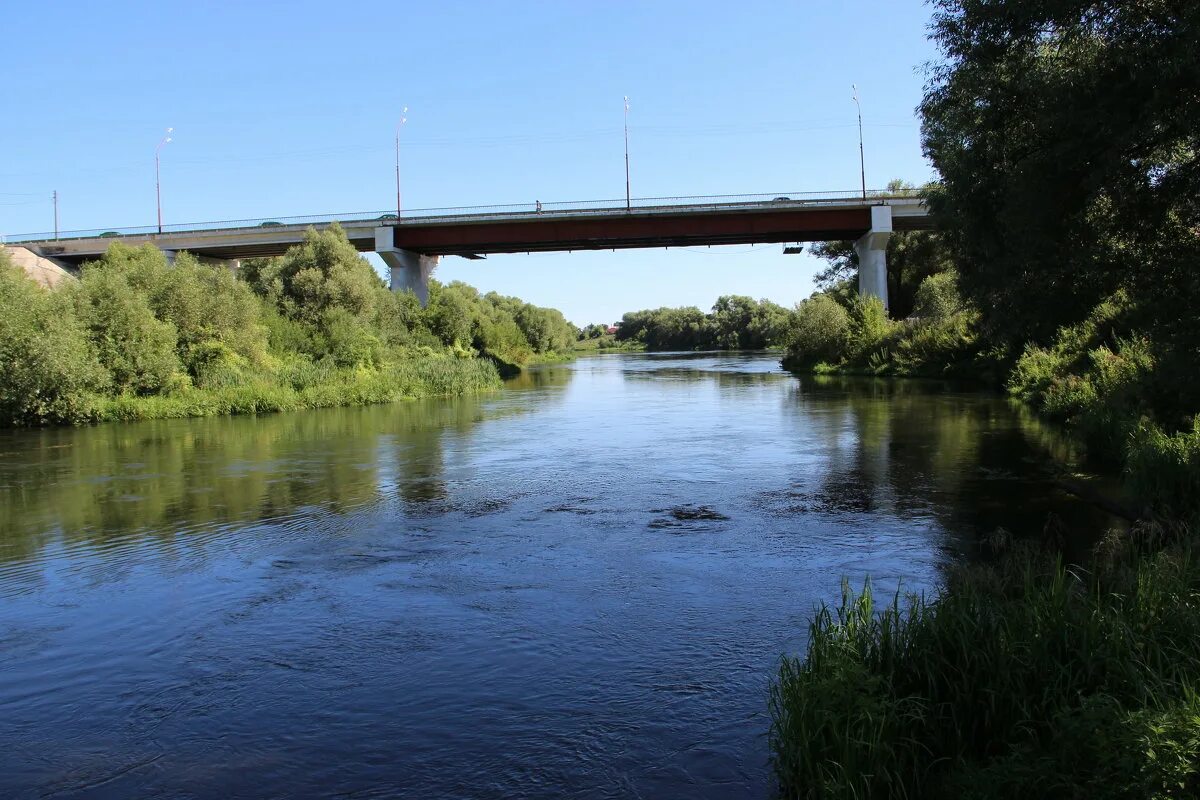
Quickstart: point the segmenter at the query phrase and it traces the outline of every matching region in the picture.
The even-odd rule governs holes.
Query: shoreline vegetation
[[[483,295],[467,284],[431,282],[430,302],[423,310],[412,293],[392,293],[336,226],[319,233],[310,230],[304,242],[278,258],[246,260],[237,275],[180,252],[173,265],[152,245],[133,249],[116,243],[102,258],[84,265],[79,278],[50,291],[32,282],[0,252],[0,427],[257,413],[390,402],[402,399],[494,390],[524,363],[568,359],[578,330],[558,312],[494,293]]]
[[[843,588],[841,603],[816,610],[805,655],[784,658],[770,692],[770,752],[781,796],[795,798],[1190,798],[1200,796],[1200,384],[1200,134],[1200,106],[1190,100],[1200,80],[1200,6],[1160,2],[1031,4],[1008,0],[985,4],[935,0],[931,36],[943,52],[920,107],[923,147],[940,178],[926,188],[938,231],[893,233],[887,252],[890,310],[853,292],[858,267],[850,242],[814,246],[830,266],[816,277],[820,291],[797,307],[784,364],[795,372],[982,379],[1075,433],[1091,462],[1121,477],[1136,505],[1128,532],[1102,531],[1091,554],[1070,562],[1053,519],[1042,532],[994,532],[969,564],[952,567],[935,595],[876,598],[870,585]]]

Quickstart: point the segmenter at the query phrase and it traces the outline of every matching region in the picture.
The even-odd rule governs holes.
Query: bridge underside
[[[476,223],[404,224],[391,227],[394,248],[429,255],[450,255],[467,256],[508,253],[773,243],[799,241],[858,240],[871,226],[870,208],[845,208],[824,210],[802,209],[752,213],[737,212],[671,215],[650,213],[582,218],[554,217]]]

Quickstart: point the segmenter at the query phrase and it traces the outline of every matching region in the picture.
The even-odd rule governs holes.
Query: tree
[[[144,287],[139,281],[145,274],[136,268],[126,273],[123,248],[118,248],[112,259],[105,258],[84,265],[80,281],[65,290],[74,302],[74,313],[84,327],[100,361],[111,377],[112,389],[141,395],[157,393],[174,384],[176,375],[183,371],[177,351],[178,340],[176,326],[156,317]],[[135,264],[145,268],[146,260],[135,260]]]
[[[335,223],[322,232],[308,229],[302,244],[291,248],[282,257],[267,259],[251,259],[243,263],[241,275],[258,293],[276,305],[286,316],[318,323],[329,309],[341,308],[356,316],[372,314],[379,291],[385,288],[382,280],[348,240],[343,229]]]
[[[1197,349],[1195,300],[1200,291],[1200,104],[1195,100],[1200,73],[1200,4],[1175,0],[1055,0],[1048,2],[936,0],[932,34],[947,58],[934,72],[921,106],[924,150],[942,175],[942,186],[930,199],[958,266],[964,293],[981,311],[986,333],[998,342],[1047,344],[1061,326],[1079,323],[1104,299],[1125,288],[1133,301],[1130,324],[1153,329],[1159,344],[1171,344],[1175,355]]]
[[[0,425],[37,424],[48,422],[76,422],[86,417],[90,392],[100,391],[108,385],[109,377],[99,362],[83,327],[75,318],[67,295],[46,291],[9,263],[4,252],[0,249]]]

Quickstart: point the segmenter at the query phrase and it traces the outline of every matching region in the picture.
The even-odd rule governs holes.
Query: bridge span
[[[931,228],[933,222],[919,193],[827,193],[820,194],[757,195],[639,200],[509,206],[360,213],[270,220],[247,220],[158,227],[24,235],[8,238],[6,245],[24,248],[39,256],[75,267],[104,253],[115,240],[134,246],[151,243],[169,255],[185,250],[205,261],[236,265],[243,259],[279,255],[302,240],[308,228],[322,230],[337,222],[358,251],[378,253],[389,267],[392,290],[412,289],[424,305],[428,297],[428,280],[442,255],[479,259],[491,254],[534,252],[853,240],[860,260],[860,293],[887,299],[885,248],[891,232]]]

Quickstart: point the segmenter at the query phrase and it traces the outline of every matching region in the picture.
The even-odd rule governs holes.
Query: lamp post
[[[59,226],[58,203],[58,194],[56,189],[52,193],[52,199],[54,215],[54,239],[57,241],[59,237]]]
[[[860,151],[860,169],[862,192],[862,196],[865,201],[867,196],[865,178],[865,161],[863,141],[861,106],[857,93],[857,89],[856,84],[852,84],[852,96],[858,110],[858,127]]]
[[[396,192],[396,208],[397,220],[399,219],[401,212],[400,156],[400,135],[401,129],[407,120],[405,115],[409,109],[405,106],[402,110],[402,114],[396,126],[395,141],[395,170]]]
[[[168,128],[165,135],[156,147],[155,154],[156,188],[157,228],[159,235],[162,231],[161,188],[160,175],[160,152],[163,146],[172,141],[171,135],[174,128]]]
[[[630,183],[629,149],[628,117],[630,108],[628,96],[624,96],[624,127],[625,161],[626,193],[627,208],[627,212],[631,210]]]

